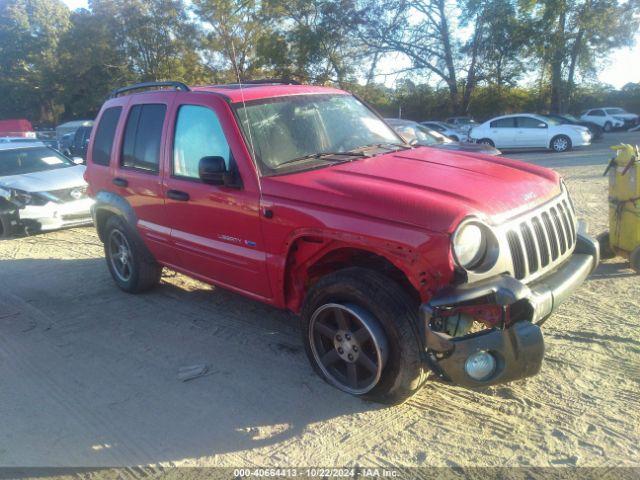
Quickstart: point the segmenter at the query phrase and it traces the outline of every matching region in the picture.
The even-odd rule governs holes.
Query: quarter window
[[[224,158],[228,170],[230,168],[230,159],[231,155],[229,146],[224,134],[219,120],[215,112],[206,107],[193,105],[184,105],[179,108],[175,130],[173,161],[173,174],[178,177],[199,178],[199,163],[201,158],[209,156],[218,156]]]
[[[122,151],[122,166],[155,172],[158,172],[162,131],[167,106],[163,104],[145,104],[133,106],[130,111],[125,129]]]
[[[113,107],[104,111],[99,124],[97,128],[93,146],[92,156],[92,160],[94,164],[109,166],[115,132],[120,116],[122,107]]]

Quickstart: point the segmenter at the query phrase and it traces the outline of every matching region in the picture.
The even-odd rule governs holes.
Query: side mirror
[[[547,124],[543,122],[542,122],[538,124],[538,128],[547,128]]]
[[[233,183],[233,174],[227,170],[224,158],[219,156],[208,156],[200,159],[199,164],[199,176],[202,182],[211,185],[227,185]]]
[[[77,165],[80,165],[84,163],[84,159],[81,157],[77,157],[73,156],[72,159],[73,163]]]

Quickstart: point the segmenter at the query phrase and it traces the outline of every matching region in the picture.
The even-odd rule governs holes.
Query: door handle
[[[188,193],[182,191],[176,190],[168,190],[167,193],[167,197],[174,200],[179,201],[189,201],[190,197]]]
[[[124,179],[117,177],[112,180],[112,182],[113,184],[119,187],[127,187],[128,185],[128,181]]]

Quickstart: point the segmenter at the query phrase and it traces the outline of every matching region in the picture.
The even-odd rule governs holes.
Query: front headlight
[[[487,248],[487,239],[482,227],[478,224],[471,222],[461,224],[456,231],[452,241],[454,254],[458,265],[466,269],[472,269],[481,262],[485,255]]]

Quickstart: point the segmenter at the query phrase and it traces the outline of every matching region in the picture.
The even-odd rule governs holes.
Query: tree
[[[197,30],[189,18],[183,0],[91,0],[89,5],[92,13],[104,23],[115,39],[119,49],[126,57],[130,69],[137,78],[144,81],[154,81],[170,79],[196,83],[206,80],[209,76],[197,53]]]
[[[446,0],[392,0],[388,2],[380,2],[371,0],[364,6],[363,38],[369,47],[383,53],[402,53],[412,62],[412,69],[427,72],[444,82],[448,89],[450,102],[454,110],[460,110],[458,71],[455,64],[459,45],[451,32],[449,12]]]
[[[26,116],[40,122],[54,122],[62,109],[56,101],[61,86],[56,82],[57,50],[60,38],[70,28],[69,11],[59,0],[15,0],[0,2],[0,83],[2,90],[0,97],[0,115],[7,117]]]
[[[283,74],[304,81],[323,84],[329,82],[340,84],[355,80],[356,70],[365,56],[362,44],[356,34],[356,28],[359,20],[355,0],[270,0],[269,10],[274,22],[274,39],[263,38],[259,50],[263,65]]]
[[[531,52],[531,56],[541,60],[543,68],[549,69],[551,88],[550,109],[555,112],[562,112],[570,106],[570,99],[576,84],[575,80],[578,72],[587,75],[595,72],[600,61],[614,49],[632,45],[640,24],[638,16],[640,12],[640,2],[636,0],[553,0],[535,1],[521,1],[523,21],[531,21],[534,31],[532,38],[534,47]]]
[[[87,10],[79,10],[71,14],[71,27],[60,40],[59,52],[58,78],[63,87],[59,100],[64,104],[63,119],[93,118],[108,93],[115,88],[135,81],[136,77],[129,67],[129,60],[109,27],[109,23],[102,16],[93,14]]]

